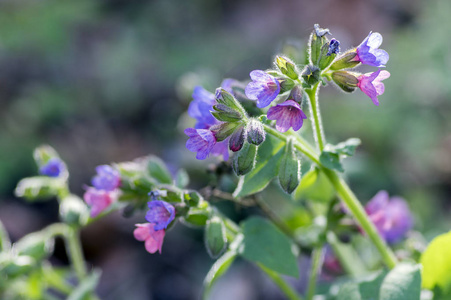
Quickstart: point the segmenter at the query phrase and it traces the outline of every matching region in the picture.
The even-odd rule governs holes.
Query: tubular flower
[[[187,149],[193,152],[197,152],[196,158],[200,160],[206,159],[213,150],[217,142],[216,138],[213,132],[207,129],[201,129],[187,128],[184,132],[189,138],[185,145]]]
[[[281,132],[287,132],[291,126],[295,132],[303,126],[303,120],[308,118],[301,109],[298,103],[293,100],[289,100],[270,108],[268,111],[267,118],[271,120],[276,120],[276,129]]]
[[[388,193],[385,191],[380,191],[369,201],[365,207],[365,210],[376,227],[379,233],[388,243],[392,244],[400,241],[413,226],[413,218],[405,200],[399,197],[392,197],[390,200]]]
[[[175,216],[175,210],[174,206],[164,201],[160,200],[157,200],[148,202],[149,211],[147,213],[145,218],[149,222],[155,224],[154,230],[159,230],[166,229],[169,224],[174,220]]]
[[[161,255],[162,246],[164,239],[165,234],[165,230],[155,230],[154,228],[155,224],[149,223],[142,224],[135,224],[136,228],[134,231],[134,236],[136,240],[145,242],[145,247],[148,252],[152,254],[158,251]]]
[[[49,159],[47,163],[45,165],[41,166],[39,170],[40,174],[51,177],[57,177],[65,170],[65,166],[61,159],[60,159],[56,157]]]
[[[207,129],[211,126],[218,123],[218,122],[213,116],[210,112],[213,106],[216,102],[214,94],[209,92],[200,86],[196,86],[192,94],[193,100],[190,104],[188,110],[188,114],[197,121],[195,127],[197,129]]]
[[[117,199],[118,195],[117,191],[113,191],[99,190],[92,187],[88,187],[84,195],[85,202],[89,205],[91,209],[90,213],[91,217],[95,217],[110,206]]]
[[[92,184],[96,189],[101,190],[111,191],[119,187],[120,183],[120,176],[119,172],[110,166],[108,165],[103,165],[96,167],[97,174],[92,180]]]
[[[274,77],[261,70],[253,70],[250,74],[252,81],[247,85],[245,89],[245,93],[248,98],[252,100],[257,100],[257,107],[262,108],[268,106],[277,96],[280,92],[280,85],[277,79]]]
[[[377,33],[378,32],[370,33],[356,49],[357,56],[353,60],[359,61],[364,64],[376,67],[384,67],[388,61],[389,57],[388,53],[384,50],[378,49],[382,43],[383,39],[381,34]]]
[[[369,96],[375,105],[378,106],[379,102],[377,96],[384,94],[385,86],[381,81],[386,79],[390,77],[390,73],[384,70],[382,71],[379,69],[377,72],[363,74],[358,77],[358,81],[357,86],[368,96]]]

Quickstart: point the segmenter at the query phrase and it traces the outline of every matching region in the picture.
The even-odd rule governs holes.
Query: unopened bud
[[[217,88],[215,93],[215,97],[218,104],[222,104],[228,107],[233,110],[235,110],[242,114],[242,115],[246,115],[246,113],[244,109],[238,101],[232,94],[221,88]]]
[[[216,258],[220,256],[226,248],[227,244],[226,231],[224,223],[218,216],[213,216],[207,223],[205,229],[205,244],[207,251],[212,258]]]
[[[357,55],[356,50],[354,49],[344,53],[335,60],[335,61],[330,67],[331,70],[339,70],[344,69],[353,68],[360,64],[360,62],[354,59]]]
[[[248,173],[254,168],[256,160],[257,150],[257,146],[253,144],[251,144],[245,143],[241,151],[237,152],[234,157],[232,164],[232,167],[235,173],[239,176],[244,175]]]
[[[62,220],[66,223],[72,225],[82,226],[86,224],[89,215],[89,211],[85,203],[82,199],[75,195],[72,194],[63,198],[59,208],[59,213]]]
[[[315,84],[319,81],[320,77],[320,71],[318,67],[311,65],[307,65],[304,70],[302,74],[302,76],[307,85],[309,85],[311,86]]]
[[[326,34],[330,34],[329,29],[326,29],[320,28],[318,24],[315,24],[314,27],[315,28],[311,34],[309,42],[310,52],[310,61],[313,65],[317,65],[319,61],[321,54],[321,50],[324,44],[328,43],[327,42]]]
[[[213,106],[214,111],[211,111],[211,113],[218,121],[227,122],[235,122],[241,120],[243,116],[240,112],[227,106],[223,104],[218,104]]]
[[[301,161],[296,155],[293,144],[293,140],[289,139],[285,147],[285,152],[281,160],[279,170],[279,181],[283,190],[287,193],[290,194],[296,189],[300,182],[301,176],[300,169],[301,165]]]
[[[257,145],[257,146],[264,142],[266,137],[266,133],[263,127],[262,123],[257,120],[253,119],[251,119],[248,124],[246,129],[247,133],[247,141],[251,144]]]
[[[240,126],[240,127],[236,129],[232,135],[230,136],[229,143],[229,147],[231,151],[236,152],[240,150],[243,146],[245,139],[245,133],[244,126]]]
[[[276,64],[281,72],[288,77],[294,80],[298,79],[298,73],[296,69],[296,65],[289,59],[287,57],[281,56],[277,56],[276,59]]]
[[[321,50],[321,54],[318,65],[321,70],[325,69],[332,63],[339,52],[339,46],[340,44],[338,40],[334,39],[333,39],[329,42],[328,42],[322,46]]]
[[[183,220],[184,224],[187,224],[188,226],[197,227],[205,226],[207,222],[211,215],[211,207],[208,206],[204,208],[193,207],[189,208],[182,220]]]
[[[289,91],[295,86],[295,82],[293,80],[286,78],[282,78],[284,79],[278,79],[280,86],[280,93],[283,93]]]
[[[332,78],[335,83],[344,91],[350,93],[354,91],[359,81],[355,74],[347,71],[337,71],[332,73]]]
[[[302,105],[302,101],[304,97],[304,91],[300,85],[296,85],[292,90],[288,99],[291,99],[297,102],[301,107]]]
[[[198,206],[199,203],[203,201],[203,197],[196,191],[189,191],[184,194],[184,201],[190,206]]]
[[[240,124],[236,122],[229,123],[225,122],[226,123],[222,123],[215,125],[211,126],[210,129],[214,134],[218,142],[222,141],[229,137],[236,129],[236,128],[242,124]]]

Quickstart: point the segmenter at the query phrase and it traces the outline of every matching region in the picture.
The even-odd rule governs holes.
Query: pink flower
[[[165,230],[164,229],[156,231],[154,229],[155,224],[151,223],[146,223],[142,224],[134,224],[138,227],[134,231],[134,236],[136,240],[141,241],[145,241],[145,247],[148,252],[152,254],[156,252],[157,250],[161,253],[162,246],[165,234]]]
[[[385,89],[384,85],[381,81],[390,77],[390,73],[387,71],[382,71],[379,69],[378,71],[371,73],[363,74],[358,77],[358,81],[357,86],[368,96],[369,96],[375,105],[378,106],[379,104],[377,97],[378,96],[383,94]]]
[[[95,217],[110,206],[116,200],[118,196],[118,192],[114,191],[98,190],[92,187],[88,187],[84,195],[84,199],[86,203],[90,206],[91,210],[91,217]]]

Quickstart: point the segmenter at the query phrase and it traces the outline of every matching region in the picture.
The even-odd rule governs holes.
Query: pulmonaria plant
[[[399,263],[398,258],[388,244],[402,247],[408,232],[413,230],[413,218],[406,201],[395,196],[390,199],[387,192],[379,192],[364,208],[340,174],[345,171],[342,159],[352,156],[361,141],[355,137],[334,145],[327,143],[321,118],[319,97],[320,87],[331,82],[346,92],[353,92],[358,88],[377,105],[385,88],[382,81],[390,76],[389,72],[381,69],[363,75],[354,68],[361,64],[382,68],[388,62],[389,54],[379,48],[383,37],[378,33],[372,33],[358,46],[341,54],[341,43],[333,38],[329,40],[330,31],[316,24],[310,36],[305,63],[295,62],[282,53],[276,56],[271,69],[250,71],[250,80],[225,79],[214,93],[199,86],[194,89],[188,113],[193,119],[193,126],[183,131],[188,137],[185,145],[200,161],[212,156],[222,156],[225,161],[229,158],[229,150],[234,153],[230,162],[220,162],[215,169],[210,167],[211,185],[197,191],[188,188],[189,176],[182,168],[174,176],[160,159],[153,156],[141,158],[134,161],[96,167],[97,174],[92,180],[92,187],[86,187],[84,201],[70,193],[67,182],[68,170],[53,149],[42,147],[36,150],[35,159],[43,176],[23,179],[16,188],[16,195],[30,199],[57,198],[60,204],[60,215],[66,229],[59,231],[70,247],[68,254],[77,279],[77,291],[86,290],[88,274],[83,258],[82,248],[77,237],[82,227],[115,210],[123,209],[124,216],[142,212],[141,218],[144,223],[138,223],[132,233],[136,240],[144,242],[146,250],[150,253],[162,252],[164,238],[177,223],[204,230],[204,241],[208,254],[216,260],[205,280],[204,299],[213,285],[239,256],[257,264],[290,300],[302,298],[280,275],[299,276],[298,260],[299,252],[309,256],[310,265],[308,289],[304,292],[306,300],[312,300],[315,295],[332,300],[350,299],[349,291],[356,295],[369,286],[378,295],[397,295],[397,299],[420,299],[421,281],[420,265]],[[251,216],[238,225],[211,203],[210,199],[231,201],[238,206],[259,208],[266,218]],[[371,261],[380,261],[391,271],[376,273],[377,281],[348,280],[381,268],[379,263],[369,269],[370,264],[361,262],[371,254],[361,252],[362,238],[379,252]],[[332,280],[346,272],[345,285],[338,282],[327,293],[316,291],[317,277],[324,264],[325,268],[333,271],[327,278]],[[10,283],[12,275],[2,273],[15,268],[2,268],[5,262],[18,265],[15,256],[24,256],[19,243],[7,257],[12,261],[0,259],[0,273]],[[305,140],[306,130],[300,130],[307,118],[311,124],[315,147]],[[279,195],[290,217],[280,215],[281,209],[274,209],[270,204]],[[46,231],[41,235],[44,241],[54,237]],[[408,259],[419,262],[419,255],[412,253]],[[260,193],[275,182],[279,187]],[[437,288],[437,282],[429,283],[426,287],[432,289]],[[423,267],[431,269],[432,263],[423,262]],[[365,295],[359,295],[356,299],[364,299]],[[0,296],[4,285],[0,284]]]

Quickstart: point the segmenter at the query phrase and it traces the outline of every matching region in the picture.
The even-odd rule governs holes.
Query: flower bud
[[[251,144],[257,145],[257,146],[264,142],[266,137],[266,133],[263,127],[262,123],[255,119],[251,119],[247,125],[246,132],[247,130],[247,141]]]
[[[224,140],[229,137],[232,133],[234,133],[237,127],[241,125],[240,123],[234,122],[230,123],[224,122],[226,123],[222,123],[215,125],[211,126],[210,129],[213,133],[215,136],[217,142],[223,141]]]
[[[213,216],[207,223],[205,229],[205,244],[207,251],[212,258],[216,258],[220,256],[226,248],[227,244],[226,233],[224,222],[217,216]]]
[[[331,66],[330,69],[333,70],[339,70],[344,69],[353,68],[360,64],[360,62],[356,60],[353,60],[356,58],[357,54],[355,50],[355,49],[352,50],[347,52],[338,57],[335,61]]]
[[[70,225],[82,226],[85,225],[88,219],[89,213],[88,207],[87,207],[82,199],[75,195],[72,194],[64,198],[63,198],[59,208],[59,213],[62,220],[66,223]]]
[[[245,135],[244,126],[239,126],[241,127],[237,128],[231,136],[229,140],[229,147],[231,151],[236,152],[240,150],[243,146],[245,139]]]
[[[241,151],[237,152],[235,155],[232,163],[232,167],[235,173],[239,176],[244,175],[248,173],[254,168],[256,160],[257,150],[257,146],[253,144],[251,144],[245,143]]]
[[[203,201],[203,197],[196,191],[189,191],[184,193],[184,201],[190,206],[197,206]]]
[[[215,94],[216,100],[218,104],[222,104],[228,107],[233,110],[237,111],[243,115],[247,115],[244,109],[238,101],[232,94],[221,88],[217,88]]]
[[[329,42],[328,42],[322,46],[321,51],[321,56],[320,56],[318,65],[321,70],[323,70],[327,68],[333,61],[339,52],[339,46],[340,44],[338,40],[334,39],[333,39]]]
[[[298,73],[295,65],[291,60],[286,57],[282,56],[276,56],[276,62],[275,62],[281,72],[288,77],[294,80],[298,79]]]
[[[307,65],[302,73],[302,76],[304,80],[307,84],[311,86],[317,83],[320,79],[320,71],[318,67],[311,65]]]
[[[40,166],[44,165],[52,158],[59,157],[57,152],[51,147],[47,145],[44,145],[40,146],[34,150],[33,156],[38,166]]]
[[[204,208],[193,207],[189,208],[182,220],[183,220],[183,223],[189,226],[194,227],[198,227],[205,226],[208,220],[211,216],[211,207],[208,206]]]
[[[301,85],[296,85],[292,90],[288,99],[291,99],[298,103],[299,103],[300,106],[302,106],[302,101],[304,97],[304,92]]]
[[[243,116],[240,112],[227,106],[223,104],[218,104],[213,106],[214,111],[211,111],[211,113],[218,121],[227,122],[235,122],[241,120]]]
[[[290,194],[296,189],[300,182],[301,176],[300,169],[301,165],[301,161],[296,155],[293,144],[293,139],[289,138],[285,147],[285,152],[281,160],[279,170],[279,181],[282,188],[286,193]]]
[[[20,256],[21,255],[29,256],[38,261],[47,257],[50,256],[53,251],[54,247],[54,238],[49,238],[46,232],[40,231],[42,232],[37,232],[29,234],[24,237],[14,244],[14,248]]]
[[[283,93],[289,91],[295,86],[295,82],[293,80],[286,78],[282,78],[284,79],[278,79],[280,86],[280,93]]]
[[[347,71],[336,71],[332,73],[332,78],[335,83],[344,91],[350,93],[354,91],[357,86],[358,82],[359,82],[357,77],[352,73]]]
[[[327,29],[320,28],[318,24],[314,24],[314,29],[310,36],[309,44],[310,52],[310,62],[314,65],[318,65],[320,57],[321,57],[321,50],[324,44],[328,43],[327,42],[326,34],[330,34],[329,30]]]

